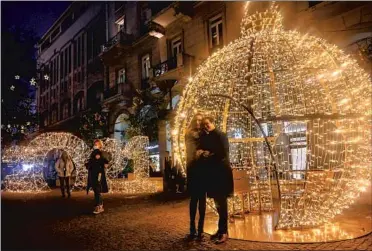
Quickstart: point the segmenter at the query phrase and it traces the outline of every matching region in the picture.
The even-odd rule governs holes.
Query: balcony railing
[[[110,88],[111,89],[106,90],[104,95],[105,99],[111,98],[112,97],[118,94],[118,87],[116,84],[115,86]]]
[[[132,34],[128,34],[123,31],[119,31],[115,36],[111,38],[108,42],[101,46],[101,52],[106,52],[110,50],[113,47],[119,44],[122,45],[131,45],[134,39],[134,37]]]
[[[154,70],[154,77],[158,77],[173,69],[177,68],[177,57],[172,57],[166,61],[155,66],[153,70]]]

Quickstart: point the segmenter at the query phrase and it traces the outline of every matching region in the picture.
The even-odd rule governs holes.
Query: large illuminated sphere
[[[355,198],[368,186],[371,172],[371,81],[369,75],[357,65],[356,61],[335,46],[320,38],[283,29],[280,15],[274,5],[266,12],[244,17],[242,24],[242,36],[214,54],[202,64],[186,87],[178,107],[173,134],[176,157],[185,168],[185,132],[196,112],[212,115],[216,118],[216,127],[226,132],[230,143],[230,160],[233,167],[248,170],[253,180],[252,187],[261,191],[260,202],[256,197],[257,205],[268,210],[275,208],[280,212],[278,228],[310,227],[326,222],[354,202]],[[252,109],[270,143],[271,155],[257,124],[242,104]],[[230,98],[218,96],[225,95]]]

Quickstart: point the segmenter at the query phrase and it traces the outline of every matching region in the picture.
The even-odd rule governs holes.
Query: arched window
[[[128,141],[128,139],[126,135],[126,130],[129,126],[128,117],[128,115],[124,113],[121,113],[116,120],[114,127],[114,138],[123,143]]]

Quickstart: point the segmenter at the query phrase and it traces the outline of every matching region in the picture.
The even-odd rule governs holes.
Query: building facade
[[[173,113],[182,92],[198,66],[216,50],[240,37],[240,24],[246,8],[252,13],[266,9],[270,2],[228,2],[192,1],[186,2],[93,2],[86,5],[78,1],[76,6],[86,6],[84,14],[76,15],[71,6],[45,35],[40,43],[39,52],[41,76],[47,71],[52,79],[47,82],[42,79],[38,93],[38,102],[45,129],[54,130],[67,121],[72,121],[79,113],[99,103],[108,114],[110,136],[124,141],[125,130],[128,126],[127,118],[130,114],[135,89],[158,88],[167,94],[165,100],[168,110],[167,116],[158,122],[159,132],[159,142],[151,142],[150,150],[154,159],[158,159],[158,168],[163,169],[163,161],[166,151],[172,152],[170,137]],[[285,29],[295,29],[299,31],[324,38],[329,42],[337,45],[354,56],[367,71],[372,72],[372,3],[368,2],[277,2],[284,18]],[[63,33],[68,13],[74,13],[71,26]]]
[[[82,112],[92,107],[103,99],[103,64],[98,56],[100,52],[101,44],[106,41],[105,12],[104,4],[97,2],[92,3],[82,2],[74,2],[60,17],[47,32],[38,43],[38,62],[39,80],[37,92],[37,104],[40,117],[39,121],[41,132],[46,131],[69,131],[76,132],[77,119]]]

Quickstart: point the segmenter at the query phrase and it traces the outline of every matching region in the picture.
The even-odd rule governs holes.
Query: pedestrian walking
[[[201,114],[196,114],[191,122],[190,126],[187,131],[185,136],[186,144],[186,157],[187,179],[187,190],[190,196],[189,212],[190,220],[190,232],[187,237],[188,240],[192,240],[196,239],[200,241],[204,240],[204,223],[206,208],[206,189],[205,184],[206,180],[205,171],[205,167],[202,160],[196,158],[196,152],[198,148],[200,143],[200,139],[202,116]],[[199,207],[199,215],[198,228],[196,232],[195,222],[197,210]]]
[[[93,212],[94,214],[98,214],[104,212],[103,201],[101,193],[108,193],[108,188],[105,169],[108,167],[109,162],[105,156],[106,156],[102,150],[103,144],[101,140],[95,140],[94,145],[94,149],[87,164],[86,165],[88,170],[88,174],[87,195],[89,192],[90,188],[92,188],[94,192],[95,204],[95,208]]]
[[[228,211],[227,198],[233,196],[233,190],[234,190],[232,170],[230,166],[229,155],[229,148],[228,139],[225,133],[222,132],[217,129],[214,124],[214,119],[211,117],[203,117],[203,125],[205,132],[201,135],[199,147],[197,151],[197,157],[204,159],[204,163],[207,168],[208,175],[207,192],[207,196],[214,199],[214,200],[219,217],[218,226],[218,231],[210,237],[212,240],[216,240],[217,245],[218,244],[226,242],[228,238]]]
[[[60,187],[62,195],[62,197],[65,197],[65,189],[69,198],[70,196],[71,198],[70,187],[70,177],[72,172],[74,168],[73,164],[66,151],[62,151],[61,157],[59,158],[55,164],[55,169],[59,178],[60,182]]]

